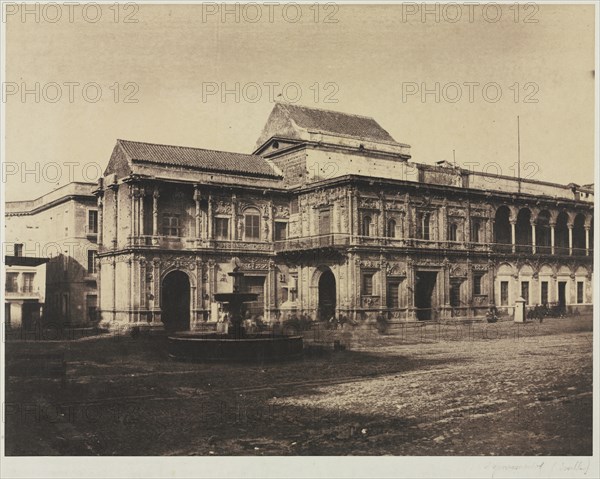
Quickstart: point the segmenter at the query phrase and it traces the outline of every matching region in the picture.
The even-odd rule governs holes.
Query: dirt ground
[[[519,325],[505,323],[446,326],[434,325],[410,325],[386,335],[342,332],[308,335],[304,359],[278,364],[199,364],[174,362],[167,357],[165,337],[94,337],[68,341],[11,340],[5,343],[9,375],[6,385],[6,455],[592,455],[592,317],[584,316]],[[64,381],[51,366],[55,358],[64,358],[67,367]],[[336,352],[327,346],[337,337],[348,349]],[[28,357],[30,366],[46,362],[38,374],[22,366]]]

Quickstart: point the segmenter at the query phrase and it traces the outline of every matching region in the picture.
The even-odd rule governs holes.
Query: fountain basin
[[[249,362],[278,361],[301,358],[303,349],[303,336],[292,336],[268,333],[245,334],[241,339],[232,334],[212,333],[182,332],[168,336],[168,353],[171,358],[179,360],[190,361],[223,362]]]

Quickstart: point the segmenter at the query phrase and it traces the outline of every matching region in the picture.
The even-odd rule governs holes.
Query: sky
[[[281,5],[252,7],[230,6],[232,13],[223,16],[222,6],[137,4],[130,8],[106,5],[100,10],[60,6],[61,12],[37,5],[39,17],[16,10],[6,15],[6,66],[3,105],[6,114],[3,177],[6,201],[35,198],[73,180],[95,180],[106,166],[117,138],[251,153],[276,98],[294,103],[374,117],[397,141],[411,145],[412,160],[425,164],[454,158],[459,166],[514,176],[517,157],[517,115],[520,119],[522,176],[553,182],[586,184],[594,182],[594,5],[502,6],[500,11],[482,5],[459,9],[430,4],[431,12],[423,17],[423,6],[379,5],[305,5],[299,10]]]

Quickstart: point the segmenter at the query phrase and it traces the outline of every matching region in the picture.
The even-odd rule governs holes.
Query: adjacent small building
[[[4,259],[6,268],[5,289],[5,330],[24,329],[32,330],[38,326],[43,316],[46,298],[46,268],[47,258],[14,256],[8,254]]]
[[[30,301],[25,295],[36,294],[40,303],[39,315],[46,324],[50,322],[56,327],[90,326],[96,323],[97,295],[97,284],[96,261],[98,229],[98,211],[96,197],[91,193],[96,184],[84,182],[72,182],[32,201],[5,202],[5,260],[7,264],[6,283],[6,311],[10,311],[11,325],[18,325],[16,300]],[[35,265],[42,257],[45,264]],[[43,280],[41,268],[46,269]],[[24,303],[26,309],[34,307]],[[23,268],[37,268],[30,271]],[[14,265],[8,266],[9,260]]]

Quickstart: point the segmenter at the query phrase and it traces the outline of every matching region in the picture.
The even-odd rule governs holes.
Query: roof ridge
[[[179,148],[204,151],[216,153],[223,153],[239,155],[255,157],[263,158],[258,155],[246,153],[228,151],[224,150],[209,149],[205,148],[188,146],[167,144],[161,143],[154,143],[142,141],[134,140],[121,139],[117,139],[117,142],[122,143],[134,143],[147,145],[154,146],[161,146],[175,148]]]
[[[353,113],[349,113],[318,107],[307,106],[303,105],[284,102],[280,100],[276,100],[276,104],[279,104],[283,106],[290,106],[304,109],[320,111],[324,112],[340,114],[353,117],[367,119],[377,122],[373,116],[369,116]]]

